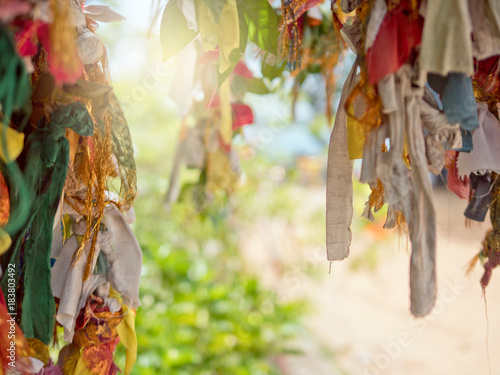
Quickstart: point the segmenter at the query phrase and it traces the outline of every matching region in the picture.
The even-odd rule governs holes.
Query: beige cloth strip
[[[402,73],[400,77],[402,90],[405,100],[404,110],[405,114],[405,128],[407,136],[408,148],[410,154],[412,193],[412,204],[411,215],[405,214],[408,223],[410,237],[412,244],[412,250],[410,262],[410,289],[411,313],[417,317],[423,317],[430,313],[436,300],[436,267],[435,263],[436,243],[436,232],[435,213],[432,196],[432,189],[425,151],[425,143],[419,108],[417,100],[423,96],[423,88],[419,88],[412,85],[409,71],[404,69],[399,70]]]
[[[421,115],[428,120],[429,110],[422,106],[423,87],[415,78],[416,72],[408,65],[404,65],[399,71],[381,80],[377,86],[385,114],[384,123],[368,135],[362,167],[361,180],[373,184],[377,178],[381,180],[385,194],[384,199],[389,207],[386,227],[395,227],[397,211],[402,211],[407,221],[412,247],[410,266],[410,287],[411,313],[416,316],[426,316],[434,305],[436,294],[435,249],[435,218],[423,130]],[[410,156],[411,170],[405,163],[402,158],[406,143]],[[388,136],[391,145],[387,152],[381,152],[381,145]],[[365,216],[371,218],[371,213],[366,210]]]
[[[471,35],[472,27],[467,0],[433,0],[427,2],[420,54],[420,68],[425,71],[446,75],[450,72],[458,72],[470,75],[474,74],[473,63],[473,55]]]
[[[345,102],[355,83],[356,72],[358,67],[357,59],[352,67],[348,77],[344,85],[330,140],[329,146],[327,172],[326,205],[326,226],[327,258],[331,261],[345,259],[349,254],[349,248],[352,236],[350,228],[353,214],[353,194],[352,181],[353,161],[349,159],[347,136],[347,114],[345,110]]]
[[[474,55],[478,60],[482,60],[500,53],[500,2],[497,0],[484,1],[472,0],[468,0],[470,14],[472,25],[473,42],[472,42]]]

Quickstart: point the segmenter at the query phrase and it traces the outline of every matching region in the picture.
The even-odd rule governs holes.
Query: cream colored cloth
[[[385,143],[385,141],[388,136],[388,127],[386,121],[377,128],[370,132],[366,138],[364,146],[362,164],[360,178],[360,182],[364,183],[368,183],[371,188],[375,187],[377,182],[376,168],[379,163],[379,159],[382,154],[382,147]],[[374,221],[374,216],[369,201],[367,201],[363,212],[361,216],[371,221]]]
[[[111,246],[102,248],[102,251],[105,253],[108,265],[107,279],[116,291],[118,291],[122,296],[124,304],[132,308],[136,308],[140,306],[139,295],[139,288],[142,265],[142,252],[140,246],[125,217],[114,204],[106,206],[106,214],[103,221],[110,234]]]
[[[473,65],[473,55],[471,35],[472,27],[468,5],[468,0],[428,0],[426,4],[425,18],[420,55],[420,66],[422,70],[439,74],[446,75],[450,72],[464,73],[471,76],[474,72]]]
[[[53,295],[60,300],[56,314],[56,319],[65,329],[64,337],[66,342],[72,342],[75,328],[75,322],[80,310],[85,306],[85,302],[90,293],[100,284],[106,281],[104,274],[98,281],[93,275],[83,283],[83,277],[89,250],[89,245],[86,246],[82,255],[76,264],[72,267],[72,257],[79,245],[76,235],[72,235],[66,242],[61,250],[57,259],[52,269],[52,280],[51,280]],[[74,226],[74,230],[76,234],[81,235],[85,232],[86,223],[81,221]],[[96,245],[96,254],[92,266],[93,271],[97,260],[97,255],[100,249],[99,241]]]
[[[500,34],[500,2],[497,0],[483,0],[484,12],[492,27],[492,31],[496,33],[497,35]]]
[[[73,10],[74,18],[80,20],[75,26],[77,26],[78,36],[76,43],[79,55],[81,60],[84,65],[90,65],[94,64],[100,60],[104,52],[104,46],[103,44],[96,34],[88,29],[86,24],[85,17],[95,21],[110,23],[125,20],[125,17],[117,13],[107,6],[101,5],[87,5],[82,9],[78,7]]]
[[[374,42],[382,24],[387,13],[387,5],[385,0],[375,0],[373,7],[371,11],[366,33],[365,48],[365,52],[373,46]]]
[[[473,150],[469,153],[460,152],[458,156],[457,163],[458,175],[461,177],[468,176],[472,173],[477,174],[484,174],[490,171],[500,173],[500,123],[493,114],[489,112],[488,107],[482,103],[477,103],[478,115],[480,127],[473,131]]]
[[[350,49],[357,55],[359,54],[362,42],[361,37],[360,26],[360,22],[357,18],[352,24],[346,24],[340,31],[342,37],[345,42]]]
[[[79,34],[76,41],[77,50],[82,64],[87,65],[91,65],[97,63],[101,59],[104,52],[104,45],[96,34],[91,31],[85,26],[84,26],[77,29]]]
[[[445,166],[445,149],[458,149],[462,148],[462,138],[459,124],[450,125],[444,112],[439,110],[437,103],[433,99],[432,95],[429,92],[427,87],[425,92],[430,94],[418,99],[418,104],[423,126],[428,133],[425,138],[427,160],[430,172],[438,176]]]
[[[382,147],[385,143],[385,141],[388,136],[388,131],[387,122],[384,122],[376,129],[370,132],[366,138],[363,153],[363,157],[360,178],[360,182],[370,184],[372,187],[376,182],[377,178],[376,171],[376,167],[378,163],[378,158],[382,153]]]
[[[410,291],[411,311],[414,316],[421,317],[429,314],[435,303],[437,291],[436,286],[436,267],[435,263],[436,241],[436,233],[435,212],[432,197],[432,186],[430,181],[425,150],[425,144],[418,103],[423,94],[423,89],[413,87],[408,73],[403,69],[401,83],[405,97],[405,125],[412,173],[411,178],[413,193],[411,216],[404,212],[408,224],[410,238],[412,242],[412,250],[410,262]]]
[[[52,268],[52,289],[54,296],[60,299],[56,317],[57,321],[65,328],[65,341],[71,342],[73,338],[76,318],[84,306],[89,295],[97,290],[105,300],[112,311],[121,308],[115,299],[108,298],[109,284],[122,295],[124,304],[132,308],[140,307],[139,294],[139,287],[142,265],[142,253],[139,245],[127,221],[127,217],[119,211],[115,204],[108,204],[105,209],[105,215],[103,221],[106,231],[99,231],[92,266],[92,275],[83,283],[83,276],[89,253],[90,240],[79,260],[72,266],[72,258],[79,245],[76,236],[85,234],[86,222],[83,220],[77,221],[73,226],[74,234],[67,240],[62,248],[53,247],[52,256],[56,256],[57,260]],[[93,273],[100,251],[105,254],[108,268],[106,275]]]
[[[405,133],[405,129],[404,92],[401,84],[399,75],[392,74],[387,76],[378,83],[377,87],[382,103],[382,111],[386,116],[388,126],[387,130],[390,143],[390,147],[388,151],[380,154],[377,159],[376,170],[376,177],[380,179],[384,187],[385,202],[403,211],[408,203],[408,198],[411,193],[411,183],[409,177],[409,171],[402,157],[404,151]]]
[[[485,1],[487,0],[469,0],[469,7],[472,24],[473,38],[473,48],[474,56],[480,60],[496,55],[500,54],[500,4],[498,0]]]
[[[405,65],[396,72],[386,77],[376,85],[381,99],[386,121],[377,129],[368,135],[365,147],[361,176],[361,181],[373,185],[379,178],[384,186],[384,199],[389,208],[385,227],[390,228],[395,226],[397,212],[402,212],[406,219],[412,244],[412,252],[410,262],[410,289],[411,311],[414,316],[425,316],[430,312],[434,304],[436,296],[435,253],[435,216],[432,198],[432,188],[430,183],[425,144],[421,117],[427,116],[426,109],[419,105],[423,96],[422,80],[409,65]],[[403,153],[405,149],[405,141],[410,155],[411,169],[408,168],[403,159]],[[391,145],[387,152],[381,152],[381,147],[387,136]],[[363,215],[371,220],[372,214],[367,206]]]
[[[353,162],[349,158],[347,138],[347,115],[344,107],[345,102],[355,83],[356,71],[358,67],[357,59],[352,67],[348,77],[344,85],[330,140],[328,156],[326,198],[326,228],[327,258],[331,261],[345,259],[349,254],[349,249],[352,235],[350,229],[353,213],[353,199],[352,180]]]

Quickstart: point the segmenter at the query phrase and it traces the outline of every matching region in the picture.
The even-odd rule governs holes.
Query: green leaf
[[[240,44],[238,48],[234,49],[231,53],[229,57],[230,62],[230,66],[225,72],[219,73],[219,62],[216,63],[218,83],[219,87],[229,76],[242,57],[245,51],[247,45],[248,37],[248,32],[247,23],[245,22],[245,18],[242,12],[238,9],[239,24],[240,34]]]
[[[278,24],[278,19],[277,15],[267,0],[237,0],[238,7],[238,11],[243,13],[247,22],[248,30],[248,36],[250,40],[263,50],[273,54],[277,56]]]
[[[162,16],[160,31],[160,39],[164,62],[179,52],[197,36],[198,32],[189,29],[187,21],[179,7],[176,0],[169,0],[166,6]]]
[[[256,94],[261,95],[269,94],[271,92],[268,87],[265,83],[263,79],[259,78],[252,78],[247,81],[248,92]]]
[[[264,95],[270,93],[269,89],[261,78],[247,78],[237,75],[235,75],[232,81],[232,94],[239,99],[243,101],[244,96],[247,92],[256,94],[260,95]]]
[[[283,73],[285,66],[285,64],[271,64],[264,61],[261,67],[261,71],[262,75],[272,81],[274,79],[281,76]]]
[[[226,0],[202,0],[211,11],[214,16],[214,19],[217,24],[219,21],[220,16],[222,12],[222,11],[224,4],[225,6]]]

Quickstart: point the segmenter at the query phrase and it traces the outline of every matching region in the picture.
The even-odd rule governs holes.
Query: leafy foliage
[[[142,307],[138,312],[137,323],[139,352],[135,373],[146,374],[279,374],[271,361],[273,355],[286,352],[289,341],[296,337],[299,327],[297,323],[301,311],[296,304],[277,304],[275,294],[263,289],[257,279],[244,273],[239,255],[235,246],[237,235],[228,226],[229,212],[213,204],[200,215],[190,203],[180,203],[174,207],[168,220],[164,220],[164,209],[157,204],[160,197],[149,194],[136,205],[138,220],[135,230],[139,235],[145,258],[145,268],[142,285]],[[183,193],[185,199],[192,196],[195,189],[189,189]]]
[[[223,9],[224,5],[226,2],[226,0],[200,0],[202,1],[208,6],[214,16],[215,21],[218,22]]]
[[[169,0],[165,8],[161,22],[160,34],[162,35],[161,42],[164,60],[167,60],[179,52],[196,37],[197,33],[189,28],[185,17],[179,8],[177,1]]]
[[[249,39],[264,51],[265,51],[277,56],[278,24],[278,18],[272,7],[270,5],[267,0],[238,0],[237,4],[238,4],[239,11],[243,13],[247,22]]]
[[[229,56],[230,64],[229,68],[219,72],[219,62],[217,63],[218,79],[219,86],[227,79],[245,52],[248,39],[260,48],[270,54],[277,55],[278,25],[278,16],[267,0],[237,0],[238,21],[239,31],[240,40],[238,46],[232,50]],[[186,19],[179,7],[177,1],[169,0],[163,13],[160,32],[164,60],[167,60],[180,51],[198,35],[198,31],[189,29]],[[195,2],[196,7],[203,3],[211,10],[216,26],[220,28],[222,10],[227,1],[224,0],[200,0]],[[198,22],[202,15],[197,11]],[[216,34],[213,39],[219,39]]]

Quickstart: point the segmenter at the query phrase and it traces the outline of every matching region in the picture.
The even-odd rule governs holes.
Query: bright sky
[[[158,36],[159,25],[153,30],[153,36],[147,41],[144,36],[149,29],[152,20],[151,9],[151,4],[153,0],[121,0],[114,5],[110,5],[112,9],[124,16],[126,20],[117,24],[109,24],[101,23],[97,33],[104,41],[108,50],[111,71],[113,79],[128,78],[134,78],[134,74],[139,72],[149,63],[155,63],[160,61],[161,54]],[[86,5],[106,5],[109,3],[104,0],[87,0]],[[155,50],[151,58],[151,49]]]
[[[113,10],[114,10],[126,17],[130,32],[148,30],[150,23],[150,11],[152,0],[121,0],[115,5],[111,6]],[[107,1],[103,0],[87,0],[85,4],[92,5],[107,5]]]

